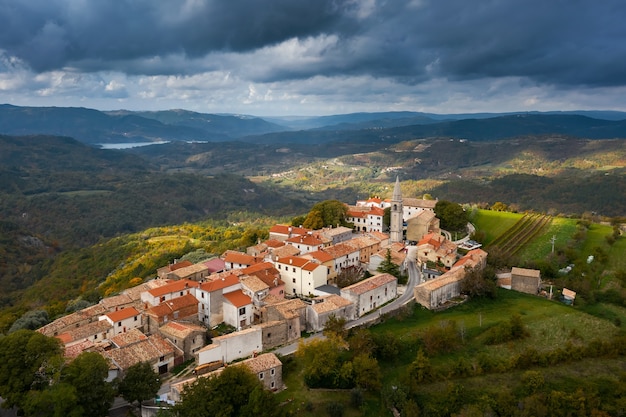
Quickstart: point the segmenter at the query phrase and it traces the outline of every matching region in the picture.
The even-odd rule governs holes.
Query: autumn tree
[[[324,227],[348,226],[346,218],[348,207],[343,203],[337,200],[325,200],[314,205],[306,217],[306,218],[302,225],[306,228],[315,230]]]
[[[357,265],[352,265],[342,269],[338,274],[336,279],[336,283],[339,288],[343,288],[358,282],[364,278],[364,270],[361,266]]]

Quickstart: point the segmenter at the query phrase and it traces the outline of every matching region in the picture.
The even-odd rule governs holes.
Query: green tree
[[[64,383],[56,383],[42,391],[35,390],[28,393],[24,406],[25,414],[30,417],[84,417],[84,411],[78,403],[78,399],[76,390],[72,385]]]
[[[108,374],[109,366],[104,357],[97,353],[93,352],[83,352],[71,362],[68,366],[63,369],[61,380],[66,383],[72,386],[76,389],[77,403],[83,410],[85,416],[96,417],[103,417],[107,415],[114,398],[114,390],[111,384],[106,381]]]
[[[493,299],[497,297],[497,288],[495,272],[492,267],[486,267],[484,270],[478,266],[474,267],[475,268],[466,269],[466,277],[461,283],[461,293],[466,294],[470,297],[475,298],[485,297]]]
[[[42,390],[48,387],[55,378],[60,364],[61,347],[58,339],[48,337],[35,331],[22,329],[0,338],[0,395],[5,401],[4,405],[9,408],[15,406],[23,410],[25,398],[28,392]]]
[[[220,375],[203,378],[199,378],[186,388],[181,395],[181,401],[173,407],[174,414],[180,417],[212,416],[221,417],[232,417],[253,415],[270,416],[277,406],[273,395],[266,395],[262,393],[262,385],[258,379],[247,367],[240,365],[226,367]],[[265,411],[261,414],[250,414],[250,412],[263,410],[263,406]]]
[[[303,227],[315,230],[320,229],[324,227],[324,220],[321,211],[317,210],[311,210],[303,223]]]
[[[11,333],[21,329],[35,330],[45,325],[49,322],[49,318],[48,313],[44,310],[34,310],[26,313],[21,317],[14,322],[8,332]]]
[[[336,375],[339,371],[342,363],[340,357],[345,350],[344,342],[342,342],[340,338],[334,337],[323,340],[312,340],[307,343],[301,341],[296,354],[303,362],[303,374],[305,383],[312,388],[317,388],[324,387],[331,388],[336,379]]]
[[[129,367],[119,385],[118,390],[122,397],[130,403],[137,401],[141,407],[143,401],[151,399],[155,397],[161,385],[160,377],[153,369],[151,365],[147,362],[140,362]]]
[[[459,204],[444,200],[440,200],[436,203],[434,211],[436,215],[440,220],[442,228],[451,232],[462,231],[464,230],[469,220],[468,213]]]
[[[414,393],[418,388],[419,384],[425,382],[429,382],[433,377],[434,373],[433,368],[428,357],[424,353],[422,349],[420,349],[417,354],[416,359],[409,365],[408,370],[409,385]]]
[[[378,272],[385,273],[389,273],[397,278],[401,275],[399,266],[393,262],[391,255],[391,250],[388,248],[386,252],[385,258],[380,264],[377,269]]]

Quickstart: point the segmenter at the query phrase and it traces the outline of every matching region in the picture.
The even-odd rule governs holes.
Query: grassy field
[[[524,247],[518,254],[519,258],[523,260],[528,260],[543,259],[551,253],[552,249],[552,238],[555,237],[555,248],[562,247],[566,245],[571,239],[576,231],[576,226],[577,220],[573,219],[555,217],[547,230]]]
[[[626,319],[626,308],[610,307],[611,313],[605,319],[596,317],[560,303],[524,294],[501,289],[496,300],[476,300],[442,312],[431,312],[416,305],[407,316],[391,319],[370,328],[371,333],[392,334],[401,340],[403,348],[396,359],[380,363],[384,388],[399,385],[409,364],[415,359],[419,346],[415,341],[417,336],[432,326],[439,326],[442,322],[454,321],[459,329],[463,329],[464,338],[459,348],[449,353],[434,355],[430,359],[437,372],[444,375],[461,358],[471,360],[481,355],[505,360],[530,348],[540,351],[550,351],[568,344],[584,345],[593,340],[610,338],[619,332],[613,321],[616,316]],[[351,394],[349,390],[310,390],[303,384],[302,365],[297,357],[285,361],[285,382],[288,389],[278,394],[285,407],[299,416],[315,416],[326,415],[326,403],[339,402],[345,405],[344,416],[392,416],[391,412],[383,408],[382,393],[366,394],[364,405],[359,409],[349,406]],[[623,360],[601,358],[584,360],[566,364],[556,364],[545,370],[547,383],[558,385],[560,379],[568,380],[583,375],[593,378],[603,378],[609,369],[618,373],[626,370]],[[510,371],[469,378],[442,378],[442,382],[424,384],[423,391],[442,392],[451,382],[463,384],[468,389],[496,389],[503,384],[510,387],[518,385],[521,371]],[[509,319],[513,314],[519,314],[530,335],[523,340],[495,345],[484,345],[484,337],[490,328]]]
[[[477,210],[471,221],[477,229],[486,233],[485,241],[482,243],[487,245],[510,228],[523,217],[523,214],[518,213],[502,212],[486,210]]]

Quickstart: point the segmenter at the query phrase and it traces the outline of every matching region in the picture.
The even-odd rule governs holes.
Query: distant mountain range
[[[183,110],[173,110],[150,112],[136,112],[124,110],[105,112],[91,109],[70,107],[22,107],[5,104],[0,106],[0,135],[33,135],[37,134],[67,136],[91,145],[101,144],[168,141],[209,142],[240,141],[269,144],[294,143],[314,145],[335,142],[367,143],[378,142],[394,142],[415,138],[438,137],[452,137],[471,140],[495,140],[525,135],[560,134],[589,139],[626,138],[626,113],[613,111],[587,111],[454,114],[440,114],[409,112],[358,113],[317,117],[286,117],[262,118],[250,116],[205,114]]]

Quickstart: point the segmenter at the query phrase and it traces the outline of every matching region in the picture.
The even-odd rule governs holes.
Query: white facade
[[[285,290],[286,294],[301,295],[305,295],[313,294],[315,288],[327,284],[328,280],[329,270],[326,266],[316,263],[308,259],[297,257],[280,258],[275,265],[281,275],[282,282],[285,282]]]
[[[369,312],[394,299],[397,294],[397,278],[387,273],[382,273],[347,287],[341,289],[341,296],[354,304],[356,308],[356,313],[358,317]]]
[[[227,363],[240,359],[252,356],[255,352],[260,352],[263,350],[262,345],[262,332],[260,328],[253,327],[248,329],[213,338],[212,344],[196,352],[197,364],[198,366],[212,362],[219,361]]]
[[[106,320],[114,327],[110,330],[112,335],[116,335],[127,332],[129,330],[142,327],[143,326],[141,313],[132,307],[131,307],[120,310],[99,317],[99,320]]]

